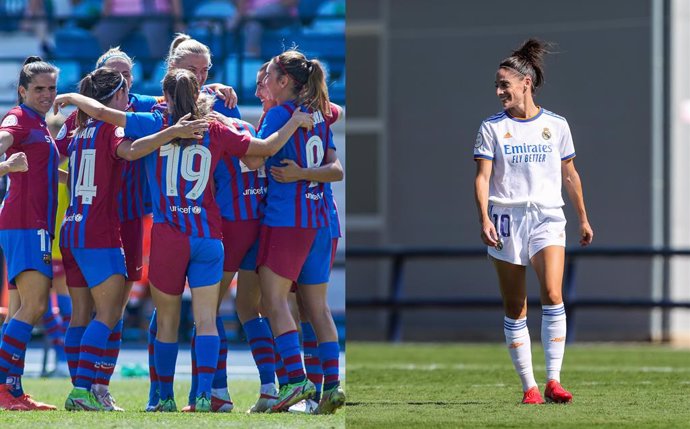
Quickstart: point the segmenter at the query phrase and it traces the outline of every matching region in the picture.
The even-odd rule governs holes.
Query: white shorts
[[[526,266],[534,255],[547,246],[560,246],[565,247],[566,238],[565,229],[566,221],[562,208],[540,208],[534,205],[527,207],[514,207],[491,205],[489,211],[489,216],[493,220],[498,235],[502,242],[502,246],[488,247],[488,254],[496,259],[518,265]]]

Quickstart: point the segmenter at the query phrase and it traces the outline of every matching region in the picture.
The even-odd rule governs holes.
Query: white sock
[[[265,384],[262,384],[260,388],[260,394],[265,394],[273,396],[277,395],[276,394],[277,390],[274,383],[269,383]]]
[[[228,388],[212,388],[212,396],[223,399],[228,401],[231,400],[230,397]]]
[[[562,365],[565,347],[566,331],[566,317],[563,303],[556,305],[542,305],[542,325],[541,332],[542,344],[544,349],[547,374],[547,381],[552,379],[560,382],[560,373]]]
[[[93,384],[91,388],[91,391],[100,395],[102,395],[108,392],[110,386],[98,384]]]
[[[524,392],[537,385],[533,372],[531,350],[531,343],[529,333],[526,322],[526,318],[516,320],[504,317],[504,332],[509,353],[515,369],[521,380]]]

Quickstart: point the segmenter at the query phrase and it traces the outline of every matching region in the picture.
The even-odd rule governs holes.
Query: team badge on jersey
[[[121,127],[116,127],[115,130],[115,136],[118,138],[122,138],[125,136],[124,131],[125,130]]]
[[[483,141],[483,138],[481,134],[482,133],[478,133],[477,136],[474,148],[478,148],[482,145]]]
[[[61,140],[65,138],[67,133],[67,126],[65,125],[63,125],[59,131],[57,137],[58,140]]]
[[[545,140],[549,140],[551,138],[551,134],[550,130],[546,127],[543,129],[542,136]]]
[[[43,256],[43,262],[47,265],[51,265],[52,263],[52,255],[49,253],[44,253]]]
[[[14,115],[8,115],[3,121],[1,125],[0,126],[3,127],[9,127],[16,126],[18,123],[18,118]]]

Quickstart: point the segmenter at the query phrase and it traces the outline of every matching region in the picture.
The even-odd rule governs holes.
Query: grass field
[[[121,413],[70,412],[66,411],[48,412],[32,412],[28,413],[0,411],[0,429],[17,428],[71,428],[134,428],[139,429],[153,427],[196,429],[221,427],[226,428],[345,428],[345,413],[341,410],[332,416],[307,416],[288,413],[274,414],[248,415],[244,412],[251,407],[257,397],[257,381],[230,381],[230,389],[236,409],[230,414],[214,413],[147,413],[142,410],[147,402],[148,379],[112,381],[111,390],[120,405],[128,411]],[[32,379],[26,378],[23,383],[26,391],[32,394],[36,399],[62,407],[71,386],[68,380]],[[175,380],[175,392],[178,409],[185,405],[190,383]]]
[[[474,428],[492,427],[567,428],[610,427],[677,428],[690,427],[690,350],[677,350],[667,347],[636,345],[576,345],[567,347],[561,383],[574,394],[573,404],[521,405],[521,386],[504,345],[439,345],[417,344],[392,345],[348,342],[347,361],[348,393],[347,426],[354,428],[407,428],[463,427]],[[542,349],[533,343],[535,374],[543,392],[545,372]]]

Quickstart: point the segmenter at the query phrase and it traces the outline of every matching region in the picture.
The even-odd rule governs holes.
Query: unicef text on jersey
[[[182,214],[196,214],[194,215],[200,214],[202,210],[200,206],[181,207],[172,205],[168,207],[171,213],[173,213],[178,212]]]

